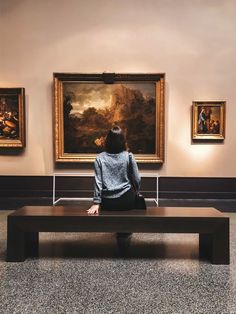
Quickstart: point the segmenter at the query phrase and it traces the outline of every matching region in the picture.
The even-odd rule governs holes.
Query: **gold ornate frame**
[[[0,110],[1,111],[0,116],[0,126],[4,133],[4,129],[9,132],[9,134],[17,128],[18,135],[17,138],[13,138],[6,136],[0,136],[0,148],[20,148],[25,147],[25,141],[26,143],[25,136],[25,88],[0,88],[0,99],[6,99],[6,104],[4,110]],[[13,113],[8,109],[7,100],[12,97],[17,97],[17,102],[18,106],[17,117],[15,115],[14,120],[11,121],[11,117],[9,115]],[[0,107],[4,105],[2,105],[2,103]],[[14,126],[15,123],[15,128]]]
[[[54,93],[55,115],[55,162],[94,162],[96,154],[84,153],[66,153],[64,150],[64,140],[63,95],[63,84],[68,82],[75,83],[100,83],[109,84],[127,82],[137,83],[140,82],[155,83],[156,87],[156,127],[155,154],[135,154],[136,160],[141,163],[164,163],[164,113],[165,109],[164,102],[165,74],[117,74],[113,73],[91,74],[60,73],[59,73],[54,73]]]
[[[225,112],[226,102],[224,101],[193,101],[192,108],[192,140],[216,140],[221,141],[225,139]],[[213,111],[215,107],[219,112],[218,127],[214,129],[214,126],[215,120],[211,120],[209,123],[213,126],[206,126],[204,131],[201,131],[199,126],[201,122],[200,119],[200,115],[199,112],[204,108]]]

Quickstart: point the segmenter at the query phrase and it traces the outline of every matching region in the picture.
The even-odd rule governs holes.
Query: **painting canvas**
[[[57,161],[93,161],[97,153],[103,151],[105,138],[108,131],[113,125],[119,125],[123,130],[126,136],[128,149],[136,155],[137,160],[156,162],[163,162],[163,131],[163,100],[161,92],[161,84],[159,78],[159,83],[154,80],[129,80],[115,81],[111,84],[104,83],[101,76],[99,81],[84,81],[79,77],[75,80],[56,79],[56,84],[55,88],[56,94],[56,122],[57,127],[56,131],[57,139],[56,143]]]
[[[24,88],[0,88],[0,147],[25,147],[25,131],[24,110]]]
[[[193,102],[193,122],[192,135],[193,139],[202,140],[223,140],[225,136],[225,102],[213,101],[207,101],[203,102]]]

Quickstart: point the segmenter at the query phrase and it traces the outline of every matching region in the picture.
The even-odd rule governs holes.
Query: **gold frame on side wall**
[[[25,88],[0,88],[0,148],[21,148],[25,147],[26,142],[25,131]]]
[[[201,141],[223,141],[225,138],[225,113],[226,101],[193,101],[192,108],[192,140]]]
[[[91,74],[61,73],[54,73],[54,94],[55,116],[55,128],[54,132],[55,152],[55,161],[58,162],[69,163],[74,162],[87,163],[94,162],[97,153],[81,152],[69,152],[65,150],[65,128],[66,130],[64,115],[66,109],[65,100],[64,84],[85,84],[97,86],[97,84],[129,84],[127,83],[136,84],[154,84],[155,94],[155,110],[156,114],[155,125],[155,152],[151,153],[136,153],[135,157],[138,163],[164,163],[164,136],[165,122],[164,117],[165,107],[164,103],[165,83],[165,74],[117,74],[113,73]]]

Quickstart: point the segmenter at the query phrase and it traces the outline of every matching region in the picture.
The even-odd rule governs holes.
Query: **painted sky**
[[[70,113],[73,114],[79,113],[80,115],[85,110],[91,107],[95,107],[97,109],[103,109],[111,105],[112,98],[112,94],[117,85],[122,85],[128,88],[133,89],[137,89],[141,91],[144,97],[155,98],[155,83],[147,83],[143,82],[137,83],[127,83],[123,84],[117,83],[113,84],[93,83],[76,83],[71,82],[69,83],[64,83],[63,85],[64,91],[64,95],[71,97],[72,103],[71,103],[73,108]]]

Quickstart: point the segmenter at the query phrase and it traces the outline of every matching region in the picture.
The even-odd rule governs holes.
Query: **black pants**
[[[134,208],[135,195],[132,189],[130,189],[118,198],[102,198],[101,210],[118,211],[135,209]],[[118,232],[120,233],[116,233],[117,240],[119,241],[119,239],[124,239],[128,238],[131,234],[132,233],[122,233]]]
[[[116,210],[120,211],[125,210],[129,210],[134,209],[135,194],[134,193],[132,189],[130,189],[118,198],[102,198],[101,210],[111,210],[109,211]]]

